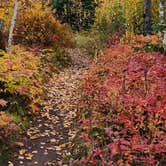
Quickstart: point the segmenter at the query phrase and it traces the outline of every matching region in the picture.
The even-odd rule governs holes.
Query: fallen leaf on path
[[[29,153],[27,154],[26,155],[26,159],[28,160],[32,160],[33,154]]]
[[[25,145],[21,142],[15,142],[13,143],[17,146],[20,146],[21,147]]]
[[[8,166],[14,166],[14,164],[10,161],[8,161]]]
[[[62,150],[61,149],[61,147],[57,146],[55,146],[55,149],[58,151]]]
[[[32,154],[37,154],[39,152],[37,151],[32,151]]]
[[[20,151],[19,149],[19,154],[22,155],[26,153],[27,151],[27,149],[21,149]]]
[[[30,137],[30,139],[33,139],[31,140],[36,139],[37,139],[41,137],[41,135],[40,134],[36,134]]]
[[[50,140],[51,143],[56,143],[57,141],[57,140],[53,138],[53,139]]]
[[[19,156],[18,159],[23,160],[25,158],[23,156]]]

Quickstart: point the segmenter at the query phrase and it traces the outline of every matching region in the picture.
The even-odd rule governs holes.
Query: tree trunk
[[[18,11],[18,0],[15,0],[15,3],[13,15],[12,17],[10,29],[8,41],[8,53],[10,54],[12,50],[12,45],[13,37],[13,33],[16,21],[16,19]]]
[[[159,12],[160,24],[163,25],[164,25],[165,19],[165,0],[160,0],[159,7]],[[166,55],[166,28],[163,32],[164,36],[163,34],[164,38],[163,36],[163,42],[164,52]]]
[[[166,31],[165,29],[164,34],[163,44],[164,50],[165,55],[166,53]]]
[[[164,0],[164,21],[166,24],[166,0]]]
[[[151,9],[152,11],[151,4],[152,6],[151,1],[152,0],[144,0],[144,35],[148,35],[151,34],[151,29],[152,31],[151,26]]]
[[[5,43],[4,35],[3,34],[3,22],[4,21],[0,20],[0,49],[5,50],[6,50]]]
[[[164,10],[165,0],[160,0],[159,7],[159,13],[160,23],[163,24],[164,22]]]

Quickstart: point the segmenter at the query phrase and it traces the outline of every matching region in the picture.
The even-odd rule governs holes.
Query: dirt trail
[[[17,154],[13,163],[16,166],[65,166],[65,156],[70,155],[71,143],[77,131],[76,122],[76,114],[78,105],[78,101],[80,97],[80,95],[78,91],[79,87],[79,82],[83,74],[86,70],[88,66],[88,58],[85,56],[83,56],[79,49],[68,50],[74,64],[57,74],[54,74],[51,80],[46,84],[46,88],[48,92],[48,99],[42,103],[43,108],[41,112],[41,116],[39,116],[31,128],[27,131],[28,138]]]

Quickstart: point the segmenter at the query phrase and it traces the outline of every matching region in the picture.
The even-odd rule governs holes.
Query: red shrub
[[[84,163],[88,163],[92,165],[96,165],[99,163],[103,165],[119,165],[123,164],[136,165],[150,165],[163,164],[166,153],[166,136],[165,132],[166,126],[166,96],[165,92],[166,88],[166,57],[159,53],[134,52],[130,46],[126,45],[116,45],[105,51],[105,55],[100,58],[98,64],[93,64],[84,79],[83,88],[83,99],[82,106],[84,110],[84,118],[83,129],[84,135],[83,139],[89,144],[89,154],[80,160]]]
[[[117,32],[115,33],[107,39],[107,46],[110,47],[113,45],[115,45],[119,43],[120,41],[121,34]]]

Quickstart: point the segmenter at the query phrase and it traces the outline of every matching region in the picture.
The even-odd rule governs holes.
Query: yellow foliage
[[[72,42],[71,40],[72,38],[72,33],[70,29],[67,25],[63,25],[56,19],[51,10],[47,7],[43,9],[40,3],[33,3],[36,5],[30,8],[25,8],[24,11],[23,11],[19,13],[17,22],[14,34],[14,38],[17,43],[21,43],[29,45],[36,45],[45,46],[49,45],[64,46],[70,46]],[[24,12],[24,14],[21,13]]]
[[[4,1],[2,2],[4,3],[0,4],[1,5],[0,12],[0,19],[4,21],[4,26],[5,24],[4,28],[4,31],[7,33],[9,29],[12,15],[13,13],[13,7],[14,3],[13,0],[9,0],[11,1]]]
[[[144,4],[143,0],[101,0],[99,4],[100,4],[99,8],[98,8],[96,13],[97,19],[97,23],[100,24],[98,25],[103,24],[103,20],[106,21],[107,27],[110,28],[114,25],[113,24],[119,21],[120,26],[124,25],[125,26],[125,30],[131,33],[137,33],[141,31],[143,27],[143,21],[144,23],[143,16]],[[159,22],[159,0],[152,0],[152,19],[153,23],[155,23]],[[119,30],[118,29],[117,30],[115,26],[115,31]]]
[[[72,34],[70,28],[66,25],[62,25],[55,17],[53,13],[49,7],[48,8],[49,0],[45,1],[43,5],[43,1],[39,0],[27,0],[25,1],[19,1],[18,15],[17,17],[15,29],[14,34],[14,38],[18,43],[31,44],[29,45],[36,44],[47,45],[52,44],[56,44],[59,46],[64,45],[62,46],[71,45],[72,41],[71,42]],[[13,13],[14,4],[14,0],[11,0],[11,1],[3,3],[3,8],[0,8],[0,19],[4,20],[5,26],[4,31],[6,35],[7,36],[8,36],[11,20]]]
[[[123,37],[120,39],[120,43],[123,44],[128,44],[133,47],[142,48],[147,44],[149,44],[149,43],[153,45],[161,45],[162,42],[160,37],[157,35],[151,35],[147,36],[139,35],[135,35],[129,32],[127,32],[125,37]]]
[[[0,81],[4,83],[5,87],[5,91],[9,91],[10,93],[14,93],[27,96],[30,99],[35,103],[39,100],[39,97],[42,92],[42,77],[40,72],[39,71],[40,66],[41,62],[39,58],[35,56],[32,52],[27,51],[19,46],[15,46],[13,50],[13,54],[9,55],[5,53],[4,56],[0,57]],[[0,88],[0,91],[4,91],[4,90]]]

